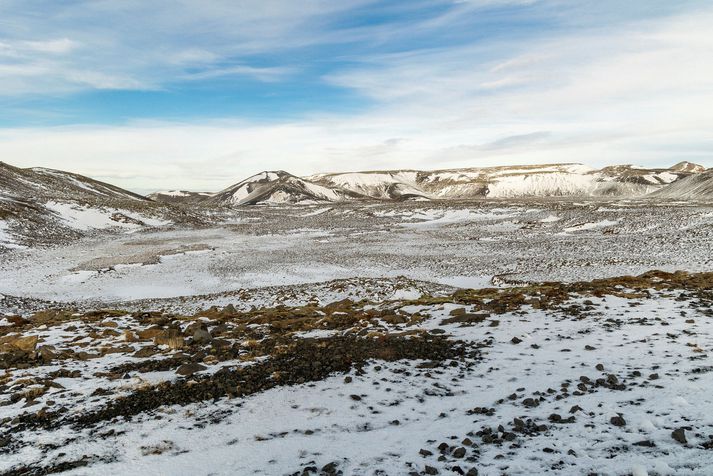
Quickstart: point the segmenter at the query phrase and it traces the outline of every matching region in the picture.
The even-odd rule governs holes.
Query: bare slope
[[[0,162],[0,194],[7,196],[23,197],[46,198],[57,200],[62,199],[99,201],[104,200],[128,200],[147,201],[147,198],[121,188],[74,173],[44,168],[19,168]]]
[[[19,168],[0,162],[0,252],[27,246],[65,243],[98,230],[117,229],[133,229],[163,225],[189,218],[187,214],[154,202],[145,197],[109,184],[69,172],[43,168]]]
[[[699,174],[694,174],[684,178],[659,191],[651,195],[654,197],[671,199],[702,200],[713,200],[713,170],[709,170]]]

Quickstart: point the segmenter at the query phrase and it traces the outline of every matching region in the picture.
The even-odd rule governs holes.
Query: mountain
[[[680,172],[699,173],[703,172],[706,170],[703,166],[686,161],[682,161],[672,166],[669,170],[676,172]]]
[[[204,201],[213,196],[215,193],[203,192],[197,192],[177,190],[170,190],[166,191],[161,191],[152,193],[147,196],[151,200],[164,203],[177,204],[196,204]]]
[[[161,226],[179,222],[194,221],[198,219],[186,212],[152,201],[145,197],[109,184],[73,173],[45,168],[19,168],[0,162],[0,252],[10,249],[38,245],[42,246],[69,242],[80,237],[102,230],[134,230],[146,227]]]
[[[651,194],[652,198],[680,199],[683,200],[713,200],[713,169],[707,171],[691,175],[675,182],[665,188]]]
[[[577,196],[587,197],[598,196],[642,196],[660,189],[677,180],[696,172],[700,166],[681,163],[670,169],[648,169],[627,165],[606,167],[599,170],[579,164],[561,164],[451,169],[431,171],[402,170],[392,171],[319,174],[306,178],[311,181],[326,186],[334,186],[379,199],[440,199],[497,198]]]
[[[564,197],[641,197],[659,190],[683,178],[700,173],[705,169],[701,166],[687,162],[682,162],[670,168],[645,168],[628,165],[612,166],[596,169],[580,164],[559,164],[450,169],[430,171],[410,170],[373,171],[319,174],[300,178],[283,171],[268,171],[259,173],[207,198],[197,197],[186,192],[174,193],[173,201],[220,205],[239,205],[331,202],[362,199],[395,200],[469,199],[478,198]]]
[[[217,205],[236,205],[313,203],[326,202],[335,202],[358,199],[369,198],[357,192],[344,189],[338,186],[317,184],[305,179],[297,177],[284,171],[265,171],[250,177],[217,193],[202,203]]]
[[[126,200],[147,201],[147,198],[124,189],[77,174],[63,171],[45,168],[17,168],[0,161],[0,194],[11,195],[18,197],[29,197],[57,199],[88,200]]]

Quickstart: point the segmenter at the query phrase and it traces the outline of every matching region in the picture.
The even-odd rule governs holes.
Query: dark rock
[[[672,438],[681,444],[686,445],[687,443],[687,439],[685,433],[685,429],[683,428],[678,428],[671,433]]]
[[[456,458],[460,459],[464,457],[466,453],[466,449],[463,447],[459,447],[454,450],[452,455],[453,455],[454,458]]]
[[[324,465],[321,470],[322,474],[329,475],[329,476],[338,474],[337,473],[337,467],[338,469],[337,463],[333,462]]]
[[[611,418],[610,421],[611,424],[618,427],[622,427],[626,425],[626,422],[622,415],[618,415],[616,416]]]
[[[538,400],[531,398],[527,398],[522,401],[522,404],[526,407],[531,408],[535,407],[539,405],[539,400]]]
[[[196,329],[193,335],[193,342],[200,345],[206,344],[210,342],[212,338],[210,334],[205,326],[201,326],[200,328]]]
[[[187,363],[187,364],[180,365],[176,371],[176,374],[184,376],[190,376],[197,372],[199,372],[207,369],[207,367],[197,363]]]

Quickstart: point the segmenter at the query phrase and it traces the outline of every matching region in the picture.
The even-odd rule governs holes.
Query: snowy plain
[[[461,287],[483,287],[495,276],[506,275],[512,280],[563,281],[642,273],[651,269],[701,271],[709,270],[713,262],[712,232],[713,214],[708,206],[614,202],[563,203],[556,201],[437,205],[414,203],[395,205],[349,206],[247,207],[220,218],[216,226],[198,229],[172,228],[163,230],[120,224],[126,231],[85,238],[67,246],[19,251],[3,255],[0,261],[0,293],[57,301],[91,300],[113,302],[147,298],[210,294],[279,285],[295,285],[356,277],[402,277]],[[81,226],[91,226],[86,219]]]

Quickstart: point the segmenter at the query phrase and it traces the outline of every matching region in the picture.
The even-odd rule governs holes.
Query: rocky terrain
[[[545,283],[383,299],[323,301],[319,295],[299,306],[256,307],[243,311],[232,305],[204,309],[189,315],[152,311],[99,310],[88,312],[46,310],[24,316],[5,316],[0,332],[3,401],[0,470],[6,475],[145,471],[167,474],[523,474],[701,474],[713,451],[711,376],[712,274],[650,272],[638,277],[621,277],[567,284]]]

